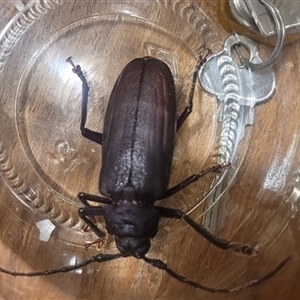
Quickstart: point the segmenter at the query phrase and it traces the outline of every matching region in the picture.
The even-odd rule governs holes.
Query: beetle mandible
[[[232,289],[221,289],[207,287],[187,279],[168,268],[166,264],[159,260],[145,257],[150,247],[150,241],[158,233],[158,223],[161,218],[183,219],[201,235],[216,246],[222,249],[230,249],[246,255],[256,254],[258,248],[232,242],[216,237],[180,210],[153,205],[155,202],[171,196],[210,172],[220,172],[225,166],[216,165],[192,175],[173,187],[168,189],[174,145],[175,135],[192,111],[194,92],[198,71],[210,53],[209,49],[204,57],[200,56],[193,75],[193,79],[187,105],[176,121],[176,100],[174,79],[169,68],[162,60],[148,56],[132,60],[123,70],[119,76],[112,91],[108,104],[105,116],[103,133],[99,133],[86,128],[89,86],[80,66],[74,64],[71,57],[67,59],[82,82],[82,107],[80,128],[83,136],[97,143],[102,145],[102,164],[99,182],[99,190],[103,196],[79,193],[78,197],[85,207],[79,209],[78,214],[95,233],[101,241],[105,236],[94,221],[94,216],[103,216],[108,233],[115,236],[116,245],[120,253],[116,254],[99,254],[81,263],[57,269],[40,272],[23,273],[13,272],[0,268],[0,271],[16,276],[27,276],[48,275],[60,272],[67,272],[94,262],[102,262],[122,257],[133,256],[165,271],[179,281],[210,292],[224,292],[237,291],[259,283],[272,276],[285,265],[289,257],[284,260],[274,269],[263,277]],[[91,206],[89,201],[104,204],[103,206]]]

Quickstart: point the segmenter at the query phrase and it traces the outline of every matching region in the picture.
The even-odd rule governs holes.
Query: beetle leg
[[[85,206],[89,207],[93,207],[87,202],[90,201],[98,203],[106,204],[110,204],[112,203],[111,199],[95,195],[89,194],[87,194],[82,192],[78,194],[79,201],[80,200]]]
[[[100,239],[100,238],[92,242],[86,243],[85,244],[85,248],[88,252],[88,247],[89,249],[92,245],[96,245],[96,249],[99,251],[100,251],[107,241],[107,236],[104,236],[106,237]]]
[[[88,139],[93,141],[99,144],[102,144],[102,133],[99,133],[91,130],[87,128],[85,128],[87,116],[88,95],[89,91],[89,87],[86,79],[81,69],[80,65],[75,65],[72,60],[72,57],[69,57],[66,61],[70,63],[73,67],[72,71],[79,77],[82,82],[82,104],[81,121],[80,128],[82,135]]]
[[[101,231],[95,223],[96,223],[96,221],[95,217],[101,215],[103,215],[103,208],[98,206],[95,207],[90,205],[88,201],[98,202],[97,203],[111,204],[111,200],[107,198],[89,194],[83,193],[82,192],[78,194],[78,196],[79,200],[87,207],[79,209],[79,215],[85,222],[94,232],[96,234],[99,236],[99,239],[93,242],[85,244],[86,251],[92,244],[97,244],[97,249],[101,249],[101,248],[105,243],[106,237],[107,237],[105,233]],[[88,209],[90,208],[91,210]]]
[[[223,239],[219,238],[215,236],[201,225],[197,223],[187,215],[180,210],[161,207],[155,206],[159,211],[161,217],[179,219],[183,218],[188,224],[211,243],[220,248],[225,250],[228,249],[232,249],[233,251],[241,253],[247,255],[255,255],[258,251],[258,247],[254,247],[233,242]]]
[[[100,216],[103,215],[103,208],[99,206],[93,207],[89,206],[91,207],[88,207],[80,208],[78,211],[79,216],[94,232],[100,239],[101,241],[106,237],[106,233],[101,231],[90,219],[96,216]]]
[[[199,56],[198,61],[195,67],[195,71],[194,69],[192,84],[188,99],[188,104],[185,108],[184,110],[179,117],[177,121],[177,125],[176,130],[178,131],[181,127],[184,122],[191,113],[193,108],[193,101],[195,88],[198,72],[201,66],[207,61],[207,57],[212,53],[210,49],[206,49],[207,53],[204,54],[206,55],[202,55],[203,51]]]
[[[213,172],[218,173],[222,171],[223,169],[228,167],[228,165],[222,166],[224,165],[217,164],[217,165],[210,167],[207,168],[198,173],[192,175],[187,178],[178,184],[173,187],[169,188],[166,192],[165,197],[164,195],[163,199],[169,197],[178,192],[187,186],[196,181],[207,174]]]

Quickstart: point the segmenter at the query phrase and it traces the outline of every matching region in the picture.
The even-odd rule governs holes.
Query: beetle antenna
[[[99,254],[90,258],[90,259],[84,261],[74,265],[62,267],[62,268],[43,271],[33,272],[23,273],[25,272],[15,272],[4,269],[5,268],[0,268],[0,272],[8,274],[14,276],[26,276],[30,277],[35,276],[50,275],[58,273],[63,273],[75,270],[95,262],[103,262],[113,260],[118,258],[122,256],[119,252],[118,254]]]
[[[161,260],[148,258],[147,257],[143,257],[144,261],[159,269],[161,269],[165,271],[174,278],[181,282],[192,286],[199,289],[205,290],[212,293],[223,293],[236,292],[250,287],[261,283],[268,279],[274,275],[288,262],[291,257],[292,256],[289,256],[286,258],[281,262],[271,271],[262,277],[258,279],[253,280],[243,285],[238,286],[234,288],[229,289],[215,288],[208,287],[195,282],[184,277],[176,273],[172,270],[163,262]]]

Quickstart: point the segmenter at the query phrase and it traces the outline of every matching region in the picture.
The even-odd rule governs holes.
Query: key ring
[[[241,58],[241,62],[248,68],[250,68],[253,70],[261,70],[266,68],[273,64],[274,62],[277,58],[281,51],[284,42],[285,36],[285,27],[280,13],[276,6],[275,6],[271,3],[269,1],[263,0],[258,0],[268,9],[272,16],[275,24],[277,36],[277,42],[273,52],[269,58],[265,61],[259,64],[253,63],[249,61],[249,60],[245,58]]]

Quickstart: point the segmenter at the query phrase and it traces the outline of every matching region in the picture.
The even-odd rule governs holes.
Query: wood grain
[[[8,300],[25,299],[63,299],[67,300],[80,299],[159,299],[163,300],[182,299],[248,299],[263,300],[274,299],[295,300],[300,299],[300,262],[299,258],[300,242],[298,203],[291,204],[286,202],[293,189],[300,165],[299,130],[300,102],[300,64],[299,57],[300,41],[297,40],[285,46],[274,67],[277,85],[276,92],[270,101],[255,108],[255,121],[250,142],[243,162],[239,169],[235,184],[230,190],[230,197],[226,203],[225,226],[215,234],[221,237],[241,242],[259,245],[261,249],[258,255],[250,258],[237,255],[230,251],[219,250],[200,237],[182,221],[176,222],[167,220],[160,223],[161,231],[154,241],[148,257],[163,259],[172,270],[210,287],[232,287],[243,284],[264,275],[289,254],[292,260],[279,272],[264,283],[236,293],[226,294],[211,294],[180,283],[142,261],[132,258],[125,258],[84,268],[76,272],[40,277],[13,277],[0,273],[0,299]],[[65,242],[66,236],[55,235],[47,242],[40,242],[36,221],[43,218],[20,205],[14,205],[11,200],[12,192],[4,180],[0,180],[0,222],[1,226],[0,241],[0,266],[15,271],[34,271],[54,268],[83,260],[98,253],[96,249],[85,250],[80,241],[74,244]],[[216,129],[212,126],[207,126],[201,113],[213,100],[210,95],[202,92],[203,105],[196,104],[195,116],[179,134],[175,154],[175,160],[171,181],[175,182],[196,171],[193,166],[201,166],[205,155],[211,157],[215,154],[211,144],[207,145],[204,139]],[[212,20],[220,38],[223,42],[231,33],[221,26],[218,1],[195,1],[206,15]],[[207,188],[213,177],[163,203],[173,207],[180,204],[186,209],[184,201],[196,194],[203,195],[201,188]],[[0,31],[17,11],[10,1],[0,1]],[[84,191],[97,193],[97,168],[90,166],[93,191]],[[272,47],[262,43],[258,43],[260,53],[265,59],[272,51]],[[128,36],[124,32],[120,34],[120,45],[133,47]],[[86,48],[91,47],[98,51],[97,45],[92,44],[96,37],[92,36],[86,38]],[[203,149],[199,159],[195,158],[195,153],[199,152],[202,137],[194,140],[194,134],[203,135]],[[89,1],[85,6],[86,14],[93,12],[93,3],[98,1]],[[78,172],[75,182],[81,187],[86,184]],[[78,236],[81,228],[77,228],[78,234],[67,230],[70,240]],[[81,146],[88,150],[94,146],[82,140]],[[103,50],[106,55],[111,54],[108,41]],[[55,176],[68,183],[69,178],[58,173]],[[40,110],[32,114],[40,116],[49,112]],[[76,116],[66,116],[75,124]],[[117,57],[114,67],[119,65],[121,58]],[[198,129],[199,119],[203,127],[203,131]],[[108,81],[114,81],[113,76],[108,74]],[[206,116],[209,120],[215,120],[214,116]],[[76,213],[77,206],[70,213]],[[41,148],[41,158],[45,154]],[[52,22],[64,22],[56,19]],[[42,86],[45,82],[35,84]],[[23,174],[26,178],[26,168]]]

